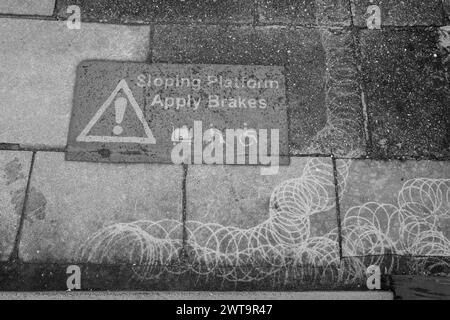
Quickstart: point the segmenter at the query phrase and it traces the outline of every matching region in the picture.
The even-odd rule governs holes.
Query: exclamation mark
[[[117,125],[113,128],[113,134],[118,135],[122,134],[123,130],[121,124],[123,120],[125,112],[127,105],[127,99],[120,97],[115,100],[115,117]]]

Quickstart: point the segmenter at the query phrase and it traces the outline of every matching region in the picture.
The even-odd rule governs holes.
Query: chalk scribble
[[[180,237],[182,226],[180,221],[170,220],[121,223],[109,226],[97,232],[86,241],[79,254],[82,261],[98,263],[115,263],[119,261],[133,265],[140,279],[154,279],[165,273],[193,272],[199,275],[220,277],[226,281],[243,282],[258,281],[287,271],[299,273],[296,278],[319,279],[323,277],[346,283],[365,277],[366,265],[373,263],[382,264],[385,255],[394,253],[408,255],[450,257],[450,242],[437,227],[439,218],[450,214],[450,180],[414,179],[406,182],[398,194],[398,204],[368,203],[348,210],[341,223],[342,230],[342,252],[344,256],[358,256],[377,255],[366,262],[359,259],[342,260],[339,253],[338,228],[334,229],[321,236],[311,235],[311,217],[335,209],[335,179],[331,162],[320,158],[308,159],[301,176],[283,182],[273,190],[270,200],[269,209],[263,222],[250,228],[242,228],[190,220],[186,222],[187,239],[185,245],[189,250],[190,259],[180,264],[180,252],[184,244]],[[336,34],[322,29],[322,41],[326,50],[327,68],[324,80],[328,121],[326,125],[314,138],[306,151],[310,153],[329,153],[332,147],[336,153],[350,157],[359,154],[359,116],[360,92],[356,77],[357,70],[348,59],[351,37],[350,33]],[[338,184],[341,196],[345,194],[347,179],[351,164],[351,160],[338,162]]]

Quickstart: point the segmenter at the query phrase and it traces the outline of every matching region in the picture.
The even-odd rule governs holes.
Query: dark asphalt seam
[[[151,24],[150,26],[149,39],[149,50],[147,60],[149,63],[153,63],[153,47],[155,31],[155,24]]]
[[[53,15],[52,16],[56,18],[58,17],[58,4],[59,0],[56,0],[54,4],[53,13]]]
[[[353,15],[352,4],[351,0],[349,0],[347,1],[348,5],[348,9],[350,14],[350,26],[353,27],[355,26],[354,21]]]
[[[442,25],[437,25],[431,24],[429,25],[414,25],[410,26],[406,25],[383,25],[382,24],[381,29],[376,29],[372,30],[367,28],[367,26],[359,26],[355,25],[354,28],[360,30],[367,30],[372,32],[389,31],[387,32],[404,31],[408,31],[415,30],[422,31],[428,29],[437,29],[442,27]]]
[[[82,17],[82,23],[101,24],[113,25],[126,26],[140,26],[145,27],[153,24],[156,25],[171,25],[178,26],[176,25],[187,26],[222,26],[220,27],[235,26],[237,27],[242,26],[253,26],[253,20],[248,22],[237,22],[229,21],[231,22],[223,21],[201,21],[203,22],[195,21],[190,21],[154,20],[147,21],[143,22],[135,21],[136,22],[130,21],[101,21],[88,17]],[[59,17],[58,21],[59,20],[65,21],[68,18]]]
[[[66,152],[66,147],[44,146],[27,146],[18,144],[10,143],[0,143],[0,151],[20,151],[41,152]]]
[[[147,26],[152,24],[165,25],[199,26],[223,26],[228,27],[252,26],[277,27],[299,27],[315,29],[316,28],[321,29],[325,28],[329,29],[338,28],[345,30],[345,29],[354,28],[368,30],[367,26],[360,26],[354,25],[347,26],[336,23],[336,24],[297,23],[269,23],[255,22],[252,16],[252,21],[248,22],[220,21],[206,21],[202,22],[192,21],[174,21],[154,20],[142,22],[104,21],[88,17],[82,17],[82,23],[87,23],[113,25],[134,26]],[[25,19],[36,20],[67,21],[66,17],[57,16],[33,15],[25,15],[0,13],[0,18],[9,18],[27,20]],[[384,25],[381,30],[372,30],[375,31],[380,31],[385,30],[390,31],[432,28],[439,28],[446,25],[446,23],[441,24],[417,25],[408,26],[408,25],[401,26],[389,25]],[[445,14],[444,16],[444,21],[446,21]]]
[[[364,134],[366,154],[371,154],[372,150],[372,132],[370,129],[370,124],[367,106],[367,101],[365,92],[364,87],[364,77],[362,67],[362,55],[360,43],[360,34],[359,30],[354,28],[352,34],[352,47],[353,55],[355,60],[358,73],[357,78],[360,90],[361,101],[362,119]]]
[[[336,26],[312,24],[304,24],[280,23],[276,24],[270,23],[255,23],[252,18],[252,22],[225,22],[221,21],[201,22],[171,21],[157,21],[159,20],[144,22],[132,22],[110,21],[100,21],[96,19],[92,19],[87,17],[82,17],[82,23],[128,26],[141,26],[143,27],[151,25],[162,25],[175,26],[179,25],[184,26],[195,26],[199,27],[204,26],[233,27],[285,27],[301,27],[311,29],[331,28]],[[36,20],[63,21],[67,21],[67,18],[58,16],[49,16],[4,14],[0,13],[0,18],[9,18],[27,20],[25,19]],[[337,26],[338,28],[348,29],[348,26]]]
[[[34,20],[40,20],[53,21],[57,21],[58,19],[52,15],[53,16],[35,15],[20,15],[16,14],[0,13],[0,18],[5,18],[18,19],[27,20],[25,19]]]
[[[339,256],[341,261],[343,257],[342,242],[342,230],[341,221],[340,202],[338,174],[338,171],[336,163],[336,159],[333,155],[331,156],[333,167],[333,172],[335,189],[336,213],[338,234]]]
[[[19,260],[19,246],[21,238],[26,215],[26,211],[29,194],[31,183],[32,176],[35,160],[36,152],[33,152],[32,154],[29,172],[23,201],[21,214],[15,240],[13,249],[9,258],[9,262],[13,264],[17,263]]]
[[[347,29],[351,28],[351,26],[347,26],[336,24],[337,25],[327,24],[305,23],[298,23],[294,22],[282,23],[258,22],[257,26],[260,27],[267,27],[274,28],[279,27],[296,28],[317,29],[325,29],[323,28],[329,29],[338,28]]]
[[[405,155],[385,157],[384,156],[372,155],[369,159],[369,157],[365,155],[357,157],[347,157],[343,156],[333,155],[337,160],[362,160],[385,161],[398,161],[402,162],[409,161],[428,161],[445,162],[450,161],[450,156],[436,156],[432,155],[426,156],[415,156]],[[47,152],[66,153],[66,147],[54,147],[36,146],[38,147],[28,146],[25,147],[18,144],[0,143],[0,151],[8,151],[31,152]],[[289,154],[290,158],[328,158],[332,155],[328,154]],[[153,164],[150,161],[149,164]]]

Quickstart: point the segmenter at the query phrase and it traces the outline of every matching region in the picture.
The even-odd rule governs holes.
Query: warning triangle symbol
[[[117,143],[128,143],[151,144],[156,144],[156,141],[144,117],[143,113],[133,95],[125,79],[122,79],[112,93],[97,112],[80,134],[75,140],[79,142],[94,142]],[[136,115],[143,127],[146,137],[131,137],[109,136],[87,135],[109,107],[113,105],[113,102],[121,89],[130,103]]]

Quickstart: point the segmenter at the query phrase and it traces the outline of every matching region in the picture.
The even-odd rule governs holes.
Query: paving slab
[[[0,3],[0,14],[9,14],[32,15],[42,15],[49,16],[53,15],[53,13],[55,6],[55,0],[2,0]]]
[[[323,272],[323,282],[338,282],[338,278],[328,280],[327,275],[339,261],[339,253],[336,230],[337,226],[333,169],[330,158],[292,158],[290,167],[281,167],[278,175],[267,177],[261,176],[257,168],[213,166],[189,166],[186,187],[187,200],[186,211],[187,247],[190,257],[190,269],[201,276],[209,278],[217,277],[224,282],[249,283],[263,281],[276,283],[295,279],[301,283],[310,281],[314,283],[314,272]],[[295,274],[296,267],[305,269],[301,275]],[[287,278],[283,280],[278,277],[281,272]],[[316,271],[322,267],[326,270]]]
[[[394,0],[351,0],[351,4],[354,24],[360,27],[367,27],[367,19],[373,16],[374,12],[368,8],[374,5],[380,7],[381,19],[381,26],[440,26],[444,23],[443,16],[441,0],[406,0],[402,1]]]
[[[20,256],[25,262],[66,263],[138,264],[148,266],[162,258],[167,262],[177,258],[178,250],[181,246],[182,230],[181,218],[182,206],[182,183],[183,171],[180,166],[154,165],[117,165],[65,162],[63,153],[42,153],[37,153],[30,187],[36,195],[30,197],[26,207],[26,216],[20,246]],[[159,251],[151,245],[162,245]]]
[[[28,180],[29,172],[31,161],[32,152],[0,151],[0,261],[7,261],[13,248],[23,208],[25,191]]]
[[[258,8],[258,17],[259,23],[266,24],[281,24],[306,25],[349,26],[351,21],[350,7],[347,0],[283,0],[279,1],[271,0],[257,0]]]
[[[78,67],[74,101],[67,150],[66,160],[116,162],[149,162],[182,164],[268,164],[267,157],[274,158],[276,164],[289,162],[287,111],[284,72],[283,67],[261,66],[243,66],[192,64],[155,64],[103,61],[84,61]],[[288,161],[281,161],[280,156]]]
[[[407,266],[406,271],[416,274],[425,274],[438,266],[449,268],[448,260],[438,259],[450,256],[450,168],[449,162],[429,161],[386,161],[358,160],[350,161],[338,160],[337,165],[340,175],[340,210],[344,256],[358,256],[383,255],[367,258],[366,264],[382,264],[384,260],[395,261],[386,256],[392,254],[403,255],[417,259]],[[397,272],[402,264],[387,264],[387,273]],[[435,262],[427,266],[430,260]],[[421,259],[428,256],[430,259]]]
[[[0,143],[7,143],[54,146],[62,147],[66,144],[75,78],[76,66],[84,59],[101,59],[143,61],[147,58],[149,43],[149,27],[139,27],[93,24],[82,24],[80,30],[69,30],[65,22],[12,19],[1,18],[0,23],[0,45],[2,49],[0,55],[0,95],[2,99],[0,106],[1,117],[0,122]]]
[[[353,54],[353,43],[351,33],[341,30],[334,31],[305,28],[267,27],[194,26],[156,25],[155,29],[154,44],[151,62],[225,64],[238,65],[253,65],[284,66],[286,71],[287,98],[289,103],[288,115],[290,120],[289,126],[290,148],[291,155],[306,154],[328,154],[332,152],[343,155],[360,155],[364,153],[364,136],[362,128],[362,112],[356,64]]]
[[[169,1],[163,0],[150,1],[146,0],[125,1],[117,0],[60,0],[57,3],[57,13],[60,18],[68,18],[67,7],[71,5],[77,5],[81,8],[82,20],[87,21],[96,21],[116,23],[139,23],[162,22],[173,22],[177,23],[184,22],[227,23],[252,23],[254,6],[253,0],[217,0],[213,1],[207,0],[173,0]]]
[[[448,68],[449,64],[448,53],[440,46],[439,33],[436,28],[425,29],[411,29],[399,31],[379,31],[365,30],[360,32],[360,43],[362,54],[362,70],[364,82],[364,90],[369,120],[369,127],[372,137],[372,148],[371,157],[382,158],[402,157],[411,158],[448,158],[450,154],[449,130],[450,126],[450,110],[447,105],[450,100],[450,93],[448,83]]]

